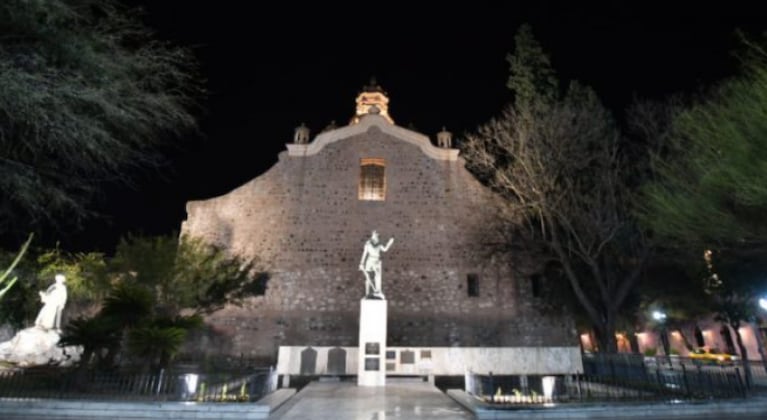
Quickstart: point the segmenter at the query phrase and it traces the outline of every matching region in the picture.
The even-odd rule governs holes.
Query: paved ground
[[[482,410],[471,404],[474,400],[458,389],[449,391],[452,398],[425,382],[390,380],[385,388],[358,388],[354,382],[315,382],[308,385],[270,414],[269,419],[290,420],[317,419],[350,420],[390,420],[395,419],[466,420],[476,418],[469,410],[475,410],[479,419],[561,419],[565,418],[600,419],[631,418],[645,420],[682,419],[731,419],[746,420],[767,419],[767,395],[756,395],[744,400],[728,400],[678,404],[648,403],[562,405],[546,409]],[[258,415],[248,404],[203,404],[196,410],[183,404],[184,413],[168,411],[180,403],[154,403],[149,405],[163,406],[164,410],[149,410],[145,407],[129,407],[137,404],[126,402],[115,403],[64,401],[55,400],[37,401],[28,409],[14,410],[13,400],[0,400],[0,419],[50,420],[82,418],[84,412],[89,419],[112,420],[142,417],[192,419],[205,415],[209,418],[266,418],[268,411]],[[234,409],[246,412],[234,413],[226,412]],[[82,407],[69,407],[81,403]],[[465,410],[461,404],[470,408]]]
[[[355,383],[343,382],[315,382],[308,385],[272,415],[270,419],[290,420],[319,419],[350,420],[430,419],[449,420],[472,420],[474,416],[432,385],[425,382],[399,382],[389,381],[386,387],[381,388],[367,387],[357,387]]]
[[[451,398],[425,382],[400,382],[390,381],[385,388],[374,388],[358,387],[353,382],[315,382],[308,385],[275,412],[268,418],[276,420],[334,419],[341,420],[365,420],[420,419],[445,420],[474,419],[474,415]],[[582,418],[605,419],[618,417],[652,419],[709,419],[736,418],[740,420],[762,419],[767,418],[767,397],[757,397],[746,400],[732,400],[689,405],[649,404],[636,404],[577,407],[562,407],[558,409],[529,411],[523,410],[479,414],[479,418]]]

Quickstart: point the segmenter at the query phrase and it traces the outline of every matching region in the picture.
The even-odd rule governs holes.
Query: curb
[[[550,407],[509,409],[490,409],[485,407],[472,396],[461,390],[453,389],[447,391],[447,395],[475,415],[477,419],[578,419],[667,417],[690,418],[728,418],[734,415],[755,415],[760,414],[767,418],[767,399],[762,398],[704,402],[688,402],[672,403],[664,402],[651,404],[643,403],[583,404],[577,406],[563,405]]]

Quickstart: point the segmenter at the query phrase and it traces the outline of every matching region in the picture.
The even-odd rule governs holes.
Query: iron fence
[[[113,371],[49,368],[34,368],[30,369],[12,369],[0,371],[0,397],[7,398],[93,399],[100,400],[169,401],[224,402],[241,402],[256,401],[277,388],[277,373],[271,368],[256,368],[233,372],[197,373],[186,370],[169,369],[151,373],[121,370]]]
[[[706,366],[685,358],[647,358],[640,355],[622,354],[617,355],[599,354],[585,354],[583,358],[584,372],[576,375],[538,376],[495,376],[490,373],[466,372],[466,391],[489,403],[506,404],[526,404],[530,405],[550,403],[640,401],[688,401],[714,399],[743,398],[748,392],[741,364],[735,363],[728,365]]]

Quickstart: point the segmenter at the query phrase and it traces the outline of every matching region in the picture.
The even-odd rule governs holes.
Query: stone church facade
[[[294,140],[270,170],[223,196],[187,203],[187,219],[182,226],[182,234],[201,238],[241,256],[257,258],[270,277],[263,295],[250,298],[240,307],[228,306],[205,319],[211,331],[200,339],[206,352],[275,359],[279,346],[357,346],[359,303],[365,289],[363,273],[358,269],[365,241],[377,229],[383,242],[396,238],[390,250],[383,255],[383,290],[389,305],[388,346],[541,347],[578,346],[574,325],[568,317],[540,309],[545,303],[536,297],[531,278],[540,267],[525,255],[503,256],[492,253],[488,244],[497,240],[496,221],[504,203],[467,171],[457,149],[451,148],[450,133],[442,130],[435,147],[427,136],[395,125],[389,115],[387,95],[376,85],[367,87],[357,99],[357,110],[349,125],[322,132],[311,140],[307,128],[298,127]]]

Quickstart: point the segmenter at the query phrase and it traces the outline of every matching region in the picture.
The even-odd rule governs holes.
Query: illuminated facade
[[[361,93],[350,125],[327,130],[308,140],[306,128],[300,128],[277,163],[265,173],[223,196],[188,203],[182,233],[198,237],[240,255],[256,258],[270,274],[265,295],[252,297],[243,307],[229,306],[207,318],[210,330],[194,348],[209,352],[274,358],[279,345],[356,346],[360,300],[364,293],[364,278],[358,267],[360,249],[374,228],[385,238],[397,237],[397,245],[385,255],[383,292],[389,303],[388,346],[467,346],[578,347],[578,340],[572,321],[561,312],[540,310],[546,304],[533,293],[531,280],[541,268],[534,257],[526,254],[523,243],[514,255],[494,255],[487,244],[498,241],[497,216],[505,204],[467,171],[457,149],[451,148],[450,133],[443,129],[436,147],[427,136],[395,125],[388,114],[388,97],[376,84]]]

